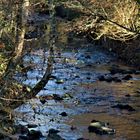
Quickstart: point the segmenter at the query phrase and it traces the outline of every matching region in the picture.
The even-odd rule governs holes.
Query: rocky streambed
[[[128,67],[120,63],[116,62],[116,56],[104,51],[99,47],[88,43],[89,44],[83,44],[81,48],[76,46],[71,50],[71,46],[62,52],[61,56],[56,57],[52,76],[49,82],[35,98],[24,104],[16,109],[16,112],[19,112],[23,115],[15,117],[15,123],[25,126],[31,131],[38,131],[38,139],[50,139],[55,140],[64,139],[68,140],[87,139],[91,140],[98,139],[100,140],[105,139],[110,140],[114,139],[121,140],[138,140],[140,135],[139,133],[140,123],[140,106],[139,102],[140,94],[140,71],[133,69],[135,68]],[[44,54],[41,48],[33,51],[31,55],[24,56],[24,66],[31,62],[34,66],[33,69],[28,71],[24,76],[17,75],[17,79],[27,85],[34,86],[40,79],[43,75],[45,68],[47,62],[43,63]],[[107,123],[106,127],[114,130],[114,133],[109,134],[108,132],[104,133],[98,131],[99,127],[93,127],[93,131],[89,132],[89,127],[93,119],[99,122]],[[47,56],[47,52],[45,52],[46,58]]]
[[[129,67],[118,61],[116,55],[108,52],[99,46],[89,43],[85,38],[73,36],[69,37],[64,34],[63,36],[59,37],[61,43],[58,43],[58,48],[62,51],[55,54],[54,70],[48,84],[40,91],[36,97],[28,101],[14,110],[18,113],[15,116],[15,123],[19,128],[19,139],[23,140],[27,139],[32,140],[38,139],[43,140],[103,140],[139,140],[140,135],[139,131],[140,127],[140,105],[139,101],[140,97],[140,71],[133,67]],[[25,69],[27,70],[14,76],[20,82],[32,87],[40,80],[44,73],[47,63],[48,52],[43,49],[46,44],[44,43],[39,43],[40,47],[34,47],[36,43],[28,44],[33,47],[31,53],[26,55],[23,59],[24,68],[30,66],[30,69]],[[58,28],[62,33],[66,23],[62,22]],[[41,18],[41,22],[47,20]]]

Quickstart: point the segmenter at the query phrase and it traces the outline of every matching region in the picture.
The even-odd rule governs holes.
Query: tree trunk
[[[55,7],[54,0],[48,0],[50,15],[50,28],[49,43],[49,54],[48,58],[47,67],[45,71],[45,75],[44,73],[43,77],[35,86],[31,91],[31,96],[35,96],[38,92],[42,90],[48,82],[53,70],[54,54],[54,50],[56,43],[55,45],[56,41],[56,26],[55,11]]]
[[[14,72],[16,66],[20,60],[23,47],[23,45],[22,47],[24,39],[23,37],[25,33],[24,27],[23,29],[21,38],[19,38],[18,46],[15,49],[15,53],[13,57],[11,59],[8,66],[7,65],[7,70],[3,80],[1,81],[4,81],[0,90],[1,96],[0,100],[6,101],[3,103],[3,106],[9,105],[11,106],[14,102],[14,107],[16,106],[17,108],[17,104],[15,104],[15,100],[23,100],[24,97],[25,101],[27,99],[29,99],[35,96],[39,91],[43,89],[48,82],[52,73],[53,69],[54,55],[54,51],[56,39],[56,29],[55,14],[54,5],[52,0],[49,4],[50,6],[50,31],[48,47],[49,47],[49,53],[48,58],[47,67],[44,74],[42,79],[38,82],[30,92],[28,91],[24,91],[24,93],[19,93],[16,95],[13,93],[7,92],[7,87],[8,89],[11,85],[11,88],[13,88],[15,87],[12,87],[12,83],[14,83],[12,76]],[[22,101],[18,103],[18,105],[22,104],[23,103]],[[17,49],[17,53],[16,51]],[[5,103],[6,102],[6,105]]]
[[[6,69],[4,75],[1,79],[0,88],[0,97],[8,99],[17,98],[16,96],[15,98],[15,93],[13,93],[13,86],[15,81],[13,77],[13,73],[15,72],[16,68],[16,67],[20,61],[22,56],[23,47],[24,41],[25,31],[25,27],[27,22],[28,14],[29,0],[22,0],[18,3],[17,24],[17,33],[16,44],[12,57],[10,59]],[[1,102],[3,106],[6,106],[10,104],[6,101],[2,99],[1,98]],[[10,90],[12,92],[9,92],[9,88]]]
[[[10,60],[7,66],[5,73],[4,78],[7,78],[10,73],[10,77],[12,73],[15,69],[17,65],[21,59],[21,55],[23,50],[24,42],[25,31],[25,27],[27,22],[27,20],[29,13],[29,0],[21,0],[18,5],[18,11],[16,27],[17,30],[16,35],[16,43],[15,43],[16,45],[14,50],[13,55]]]

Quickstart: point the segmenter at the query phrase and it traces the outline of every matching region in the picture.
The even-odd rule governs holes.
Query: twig
[[[1,97],[0,96],[0,100],[11,101],[19,102],[24,101],[24,102],[28,100],[23,100],[13,99],[9,99]]]

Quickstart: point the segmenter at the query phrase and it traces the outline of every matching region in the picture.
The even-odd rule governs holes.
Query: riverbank
[[[107,40],[102,39],[101,42],[102,46],[111,51],[116,53],[117,54],[119,59],[125,63],[129,65],[136,66],[139,70],[140,68],[140,36],[138,36],[138,37],[134,39],[127,42],[115,41],[117,40],[105,39]]]

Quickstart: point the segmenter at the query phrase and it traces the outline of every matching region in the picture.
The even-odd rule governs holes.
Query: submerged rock
[[[53,94],[53,99],[58,101],[62,101],[64,99],[61,97],[59,96],[61,95]]]
[[[136,73],[134,74],[140,74],[140,70],[138,70],[134,72]]]
[[[56,133],[59,133],[59,130],[51,129],[47,132],[49,132],[47,136],[47,140],[66,140],[64,139],[59,135]]]
[[[127,75],[123,77],[122,80],[129,80],[133,78],[131,75]]]
[[[28,128],[35,128],[39,125],[33,124],[28,124],[28,126],[27,124]]]
[[[92,64],[88,63],[90,64],[86,64],[86,67],[92,67]]]
[[[30,131],[29,131],[28,135],[27,135],[29,140],[37,140],[42,137],[43,137],[42,133],[40,131],[32,130]]]
[[[99,81],[113,82],[122,82],[120,81],[122,80],[117,77],[113,77],[109,75],[103,76],[105,75],[100,75],[102,76],[98,76]]]
[[[115,130],[111,128],[108,127],[109,124],[107,123],[95,120],[93,120],[89,126],[88,129],[90,133],[93,132],[100,135],[108,134],[111,135],[115,133]]]
[[[88,77],[85,79],[89,80],[92,78],[90,77]]]
[[[15,133],[22,134],[28,134],[29,132],[28,128],[22,125],[16,125],[15,128]]]
[[[43,137],[42,133],[40,131],[32,130],[27,132],[29,133],[27,135],[23,135],[23,132],[22,134],[21,132],[22,135],[20,135],[18,140],[38,140],[42,137]]]
[[[92,56],[88,55],[84,57],[87,59],[91,59],[91,57]]]
[[[118,67],[120,66],[114,66],[110,68],[110,73],[113,75],[118,73],[123,74],[140,74],[140,71],[133,69],[122,69]]]
[[[42,97],[45,99],[48,100],[53,100],[55,98],[51,95],[47,95]]]
[[[49,129],[48,133],[49,131],[49,134],[56,134],[60,132],[61,131],[51,128],[53,129]]]
[[[53,75],[52,74],[49,78],[49,80],[53,80],[58,78],[57,77]]]
[[[62,79],[57,79],[56,82],[58,84],[63,84],[64,82],[64,80]]]
[[[39,100],[41,101],[40,102],[43,104],[47,103],[45,102],[47,101],[43,98]]]
[[[131,97],[131,95],[130,94],[126,94],[125,97]]]
[[[64,117],[68,116],[69,115],[65,112],[63,112],[59,114]]]
[[[45,96],[40,96],[39,98],[41,103],[44,104],[48,101],[46,100],[53,100],[54,98],[55,97],[51,95],[47,95]]]
[[[61,97],[66,100],[67,99],[72,99],[73,97],[74,96],[70,95],[70,93],[66,93]]]
[[[64,90],[67,90],[67,87],[63,87]]]
[[[29,140],[28,136],[21,136],[23,135],[19,136],[18,140]]]
[[[98,76],[99,81],[105,81],[105,77],[102,75],[100,76]]]
[[[111,107],[113,108],[117,108],[121,110],[134,111],[135,111],[135,109],[129,105],[127,104],[123,105],[125,104],[118,104]]]
[[[72,131],[77,129],[77,127],[72,125],[70,129],[72,130]]]
[[[113,81],[116,82],[122,82],[120,81],[122,80],[117,77],[113,77]]]

